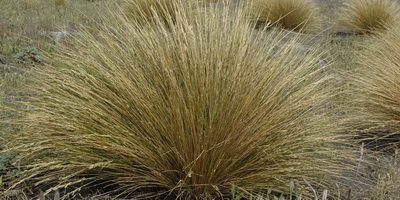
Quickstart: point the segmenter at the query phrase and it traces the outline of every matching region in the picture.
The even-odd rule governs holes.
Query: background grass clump
[[[356,101],[361,107],[357,109],[362,112],[361,117],[365,123],[362,132],[363,138],[368,138],[375,142],[376,147],[382,147],[400,148],[400,81],[399,77],[400,73],[400,67],[398,63],[400,62],[400,35],[399,37],[400,29],[398,25],[389,28],[386,32],[378,34],[371,42],[364,45],[365,49],[359,53],[359,62],[363,67],[354,74],[355,85],[357,89],[356,94]]]
[[[338,20],[338,24],[344,27],[357,34],[380,32],[384,31],[388,27],[393,26],[400,18],[399,12],[400,10],[400,6],[398,2],[394,0],[350,0],[345,3],[346,6],[341,9],[338,14],[340,16]]]
[[[157,15],[154,24],[143,29],[129,20],[118,18],[106,19],[104,27],[98,27],[98,34],[81,32],[72,46],[61,46],[57,54],[50,57],[49,64],[38,66],[30,87],[36,95],[29,98],[20,111],[26,116],[12,123],[22,129],[8,140],[9,149],[19,151],[16,161],[21,172],[6,180],[9,189],[46,188],[46,193],[60,189],[67,189],[61,194],[73,198],[85,190],[102,188],[103,192],[121,197],[147,195],[161,195],[179,198],[191,198],[206,199],[230,197],[232,186],[236,186],[245,194],[271,188],[276,192],[289,193],[288,182],[304,177],[315,187],[330,188],[343,174],[351,171],[345,163],[350,163],[351,159],[341,140],[327,129],[327,119],[324,112],[326,101],[336,94],[330,76],[321,72],[317,64],[324,51],[316,47],[305,52],[291,47],[302,39],[297,37],[284,40],[286,33],[272,30],[267,34],[253,29],[240,10],[216,9],[208,8],[191,19],[179,14],[168,26]],[[310,190],[299,188],[297,192],[307,197],[311,194]],[[176,6],[183,13],[187,11],[183,8]],[[118,31],[109,31],[111,27]]]
[[[319,18],[318,8],[315,2],[311,0],[254,0],[250,5],[251,15],[253,19],[257,20],[259,24],[265,23],[269,23],[278,26],[282,28],[299,32],[310,32],[318,30],[320,26],[320,22]]]
[[[54,0],[54,4],[57,6],[66,6],[67,2],[66,0]]]
[[[134,23],[147,24],[156,18],[166,23],[171,22],[175,22],[177,15],[181,15],[185,13],[182,13],[176,6],[180,3],[179,7],[189,10],[184,12],[189,15],[185,17],[190,16],[188,11],[193,10],[196,5],[201,2],[197,0],[189,0],[185,1],[175,0],[125,0],[121,7],[122,12],[124,16],[133,21]]]

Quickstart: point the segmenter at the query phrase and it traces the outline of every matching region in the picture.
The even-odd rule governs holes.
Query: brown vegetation
[[[67,2],[66,0],[54,0],[56,6],[65,6]]]
[[[339,18],[338,23],[343,26],[358,34],[365,33],[369,33],[380,32],[386,29],[386,27],[391,26],[400,19],[399,17],[400,6],[397,1],[393,0],[351,0],[346,3],[346,7],[342,8],[339,12]]]
[[[156,19],[163,21],[164,23],[171,22],[176,22],[176,17],[185,13],[189,15],[188,10],[193,9],[196,4],[201,2],[194,0],[189,0],[185,1],[177,0],[125,0],[121,7],[122,12],[124,16],[133,21],[133,23],[147,24],[151,22]],[[179,10],[183,9],[187,10],[183,13]],[[181,8],[179,9],[177,8],[177,6]]]
[[[376,146],[380,148],[385,147],[400,147],[400,81],[399,77],[400,73],[400,26],[390,27],[385,33],[381,33],[370,43],[364,45],[365,49],[359,56],[360,63],[363,67],[354,74],[355,85],[357,89],[356,94],[356,103],[361,106],[357,108],[361,113],[360,115],[364,123],[360,124],[367,128],[361,130],[363,138],[370,139],[376,142]]]
[[[301,32],[309,32],[317,30],[320,26],[320,22],[318,14],[318,8],[313,0],[255,0],[251,5],[251,12],[252,18],[258,21],[258,23],[267,23],[281,27],[285,29]]]
[[[272,187],[276,192],[291,193],[288,184],[292,179],[304,176],[315,186],[332,189],[336,178],[343,178],[344,171],[350,173],[351,156],[337,136],[331,134],[323,108],[324,103],[337,92],[329,82],[331,77],[323,74],[317,67],[318,59],[324,51],[316,47],[306,52],[291,47],[302,39],[297,37],[283,41],[286,32],[270,31],[267,35],[262,31],[256,31],[239,10],[214,10],[209,8],[194,18],[189,19],[180,14],[166,27],[162,17],[156,15],[154,23],[144,29],[126,19],[108,19],[108,23],[95,34],[88,32],[78,34],[73,48],[61,47],[58,54],[51,57],[51,63],[38,68],[30,86],[35,94],[21,108],[25,117],[13,123],[22,129],[8,140],[9,151],[14,150],[20,152],[15,162],[22,171],[6,180],[10,189],[16,189],[48,187],[47,193],[64,187],[72,198],[86,189],[98,186],[117,196],[163,195],[181,198],[192,198],[205,199],[231,197],[231,186],[235,186],[245,195]],[[309,190],[299,188],[298,193],[309,197]],[[177,7],[181,13],[186,12],[185,8]]]

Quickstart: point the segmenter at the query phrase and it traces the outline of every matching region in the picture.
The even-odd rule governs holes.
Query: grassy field
[[[124,0],[73,0],[65,1],[19,0],[0,0],[0,126],[0,199],[123,199],[135,197],[139,199],[315,199],[400,199],[399,119],[399,88],[389,83],[396,82],[398,72],[397,57],[400,53],[400,47],[388,45],[397,37],[379,41],[387,36],[382,31],[365,27],[352,31],[345,24],[337,25],[346,5],[342,0],[323,0],[315,2],[318,29],[300,33],[290,24],[294,31],[274,27],[249,31],[240,16],[232,16],[231,12],[241,13],[238,1],[231,5],[216,1],[205,4],[216,9],[221,8],[222,12],[201,11],[195,14],[204,17],[196,26],[192,24],[190,12],[184,9],[169,11],[179,13],[169,20],[165,11],[151,16],[150,12],[134,17],[120,18],[118,6],[124,5]],[[385,73],[365,66],[385,66]],[[149,6],[152,1],[144,1],[143,6]],[[388,89],[381,93],[383,82]],[[400,32],[399,28],[393,28],[393,33]],[[389,44],[374,48],[378,43]],[[373,101],[364,103],[370,96]],[[166,67],[165,71],[160,71],[160,66]],[[125,8],[124,14],[131,12]],[[373,76],[380,73],[386,76]],[[275,18],[272,23],[279,24]]]

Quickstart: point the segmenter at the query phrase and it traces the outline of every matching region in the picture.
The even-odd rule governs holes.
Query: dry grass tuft
[[[327,178],[339,178],[349,170],[344,163],[350,163],[346,148],[341,145],[342,141],[330,134],[324,114],[324,103],[337,92],[330,82],[330,76],[318,70],[318,60],[324,51],[316,47],[304,52],[292,47],[302,39],[296,37],[283,41],[286,32],[269,31],[258,31],[245,20],[240,10],[215,10],[208,8],[190,20],[177,14],[176,23],[166,27],[158,15],[154,24],[143,29],[125,19],[108,19],[103,29],[98,30],[98,34],[81,32],[72,48],[62,47],[59,54],[54,56],[51,64],[34,68],[37,73],[30,85],[34,93],[24,107],[27,116],[15,122],[21,129],[7,144],[10,150],[17,150],[19,154],[15,163],[22,172],[5,180],[9,190],[30,187],[34,190],[41,187],[46,188],[45,194],[66,188],[61,194],[73,198],[88,188],[94,190],[100,188],[105,192],[122,197],[133,196],[140,198],[151,195],[161,195],[179,198],[208,199],[230,197],[233,184],[246,194],[271,188],[278,192],[289,192],[288,183],[295,178],[300,179],[303,175],[315,187],[329,188],[335,181]],[[308,190],[296,191],[305,196],[310,194]],[[185,12],[184,8],[177,7],[181,12]]]
[[[67,2],[67,0],[54,0],[55,5],[58,6],[65,6]]]
[[[177,4],[181,4],[178,6],[189,10],[193,8],[193,6],[199,1],[195,0],[189,0],[185,1],[175,0],[125,0],[121,7],[122,13],[125,16],[129,19],[137,23],[145,24],[150,22],[156,18],[158,18],[163,21],[167,24],[176,21],[176,16],[184,13],[179,13],[178,14],[179,10],[176,6]]]
[[[318,9],[314,1],[310,0],[255,0],[251,5],[251,12],[252,18],[257,20],[259,24],[260,23],[269,23],[281,27],[285,29],[291,30],[299,32],[309,32],[318,30],[320,26],[320,22],[319,18]]]
[[[364,138],[369,138],[376,142],[376,146],[380,148],[394,145],[400,147],[400,81],[399,77],[400,73],[400,26],[390,27],[385,33],[378,34],[375,40],[365,46],[365,50],[360,55],[360,62],[364,67],[357,73],[354,76],[356,88],[358,89],[356,98],[357,104],[362,106],[358,109],[363,113],[359,114],[364,120],[362,133]]]
[[[350,0],[345,7],[340,10],[340,16],[338,22],[338,24],[347,28],[353,31],[357,34],[380,32],[387,29],[385,27],[391,26],[397,21],[399,20],[399,13],[400,7],[397,1],[393,0]]]
[[[379,162],[378,169],[375,173],[377,179],[377,183],[375,187],[372,191],[371,196],[375,199],[397,199],[400,195],[400,158],[397,149],[394,156],[385,156],[376,161]]]

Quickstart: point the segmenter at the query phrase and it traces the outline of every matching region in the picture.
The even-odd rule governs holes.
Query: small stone
[[[321,69],[324,69],[328,64],[328,60],[325,58],[321,59],[319,59],[319,64]]]
[[[6,64],[6,61],[4,56],[2,55],[0,55],[0,63],[2,64]]]

